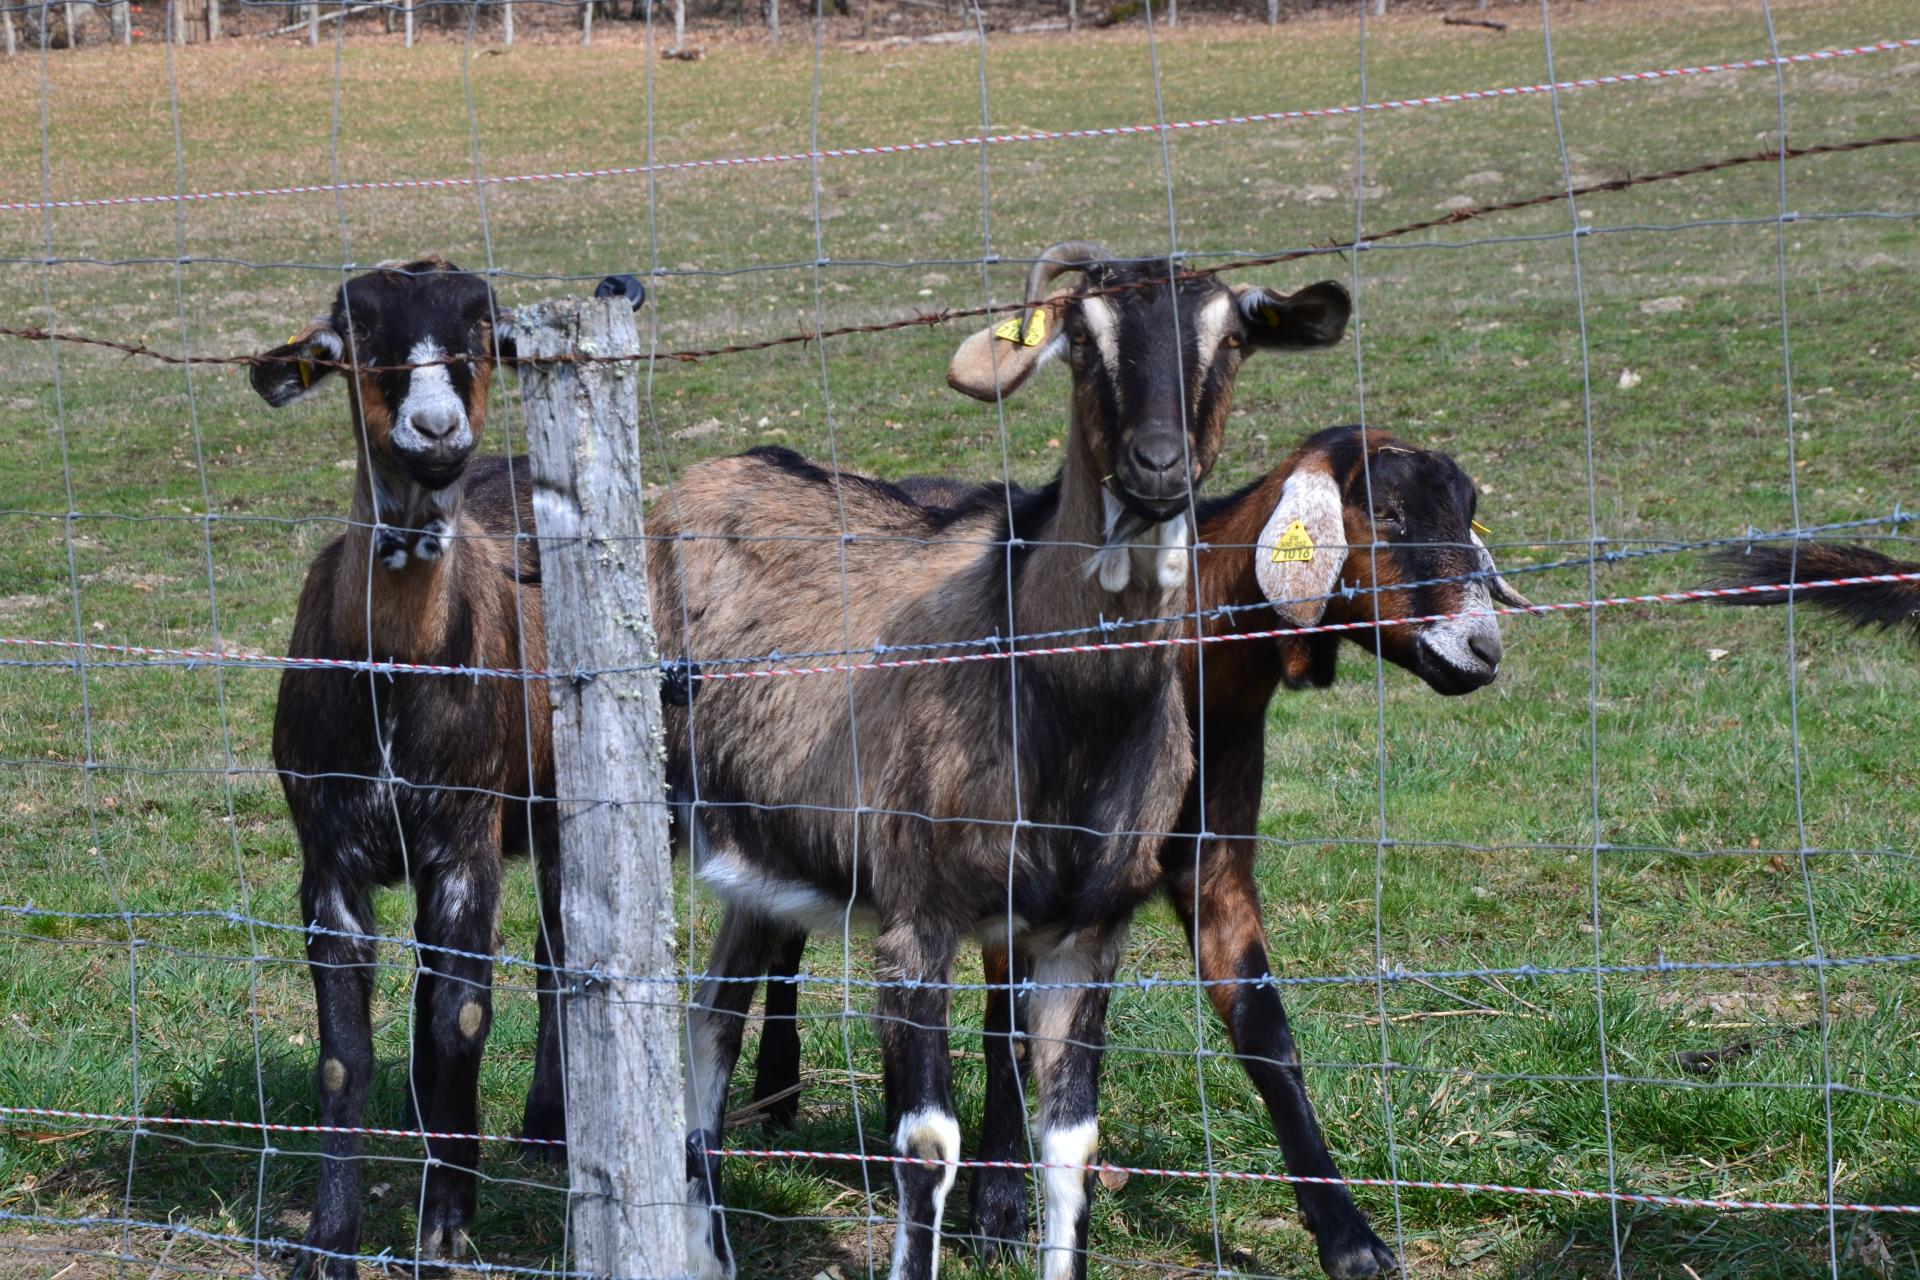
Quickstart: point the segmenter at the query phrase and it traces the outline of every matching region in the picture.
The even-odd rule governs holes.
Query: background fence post
[[[0,37],[3,37],[5,55],[11,57],[17,53],[16,34],[10,9],[0,9]]]
[[[510,0],[502,5],[502,41],[503,47],[512,47],[514,40],[514,6]]]
[[[548,669],[555,671],[627,669],[625,673],[550,681],[558,796],[582,798],[560,809],[565,959],[568,968],[667,978],[674,974],[674,924],[657,671],[643,668],[657,657],[647,591],[638,418],[639,366],[625,362],[522,365],[520,370],[540,541]],[[577,1270],[598,1276],[675,1277],[690,1274],[684,1229],[685,1163],[679,1057],[680,1011],[676,986],[594,982],[564,998],[572,1226]],[[561,299],[522,308],[515,323],[520,356],[633,355],[640,347],[628,301],[615,299]]]

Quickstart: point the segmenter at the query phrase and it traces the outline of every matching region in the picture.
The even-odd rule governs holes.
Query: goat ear
[[[1234,298],[1250,328],[1250,340],[1253,347],[1280,350],[1303,350],[1330,347],[1340,342],[1351,313],[1351,299],[1346,289],[1334,281],[1322,281],[1290,295],[1260,286],[1240,285],[1233,287]]]
[[[963,341],[950,362],[947,378],[949,386],[967,396],[990,403],[1014,394],[1044,361],[1060,353],[1067,341],[1060,325],[1068,292],[1054,294],[1028,312],[1023,311],[974,334]]]
[[[497,307],[493,315],[492,338],[496,357],[501,360],[511,362],[518,359],[517,343],[519,335],[516,312],[510,308]]]
[[[1308,459],[1293,471],[1284,484],[1280,500],[1261,533],[1254,551],[1257,582],[1282,619],[1292,626],[1316,625],[1325,611],[1327,597],[1336,586],[1345,557],[1344,504],[1340,490],[1321,459]]]
[[[337,370],[332,363],[340,361],[343,344],[325,317],[318,319],[288,341],[261,354],[250,368],[250,380],[254,389],[270,406],[278,408],[306,395]]]
[[[1533,602],[1513,587],[1499,573],[1490,551],[1475,531],[1470,531],[1470,535],[1479,555],[1482,572],[1488,574],[1487,584],[1492,598],[1499,603],[1510,607],[1528,609],[1534,608]]]
[[[1290,690],[1324,689],[1331,686],[1335,681],[1337,666],[1337,652],[1340,641],[1338,635],[1315,635],[1302,637],[1286,637],[1276,643],[1280,644],[1282,680]]]

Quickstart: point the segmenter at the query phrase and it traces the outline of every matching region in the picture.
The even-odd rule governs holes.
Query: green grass
[[[1277,971],[1364,974],[1374,970],[1377,833],[1380,953],[1409,970],[1806,957],[1809,902],[1831,955],[1919,951],[1920,878],[1911,859],[1833,854],[1800,866],[1765,851],[1812,847],[1914,854],[1920,835],[1910,721],[1920,682],[1912,650],[1803,616],[1789,661],[1785,615],[1683,607],[1605,611],[1591,640],[1580,615],[1513,622],[1500,683],[1451,702],[1351,657],[1333,691],[1279,700],[1271,721],[1262,882]],[[1350,1175],[1594,1188],[1622,1189],[1782,1200],[1824,1197],[1828,1138],[1815,975],[1783,970],[1611,977],[1602,984],[1612,1085],[1603,1098],[1592,978],[1297,988],[1287,994],[1328,1138]],[[270,653],[286,644],[299,576],[344,504],[350,446],[337,397],[271,414],[237,375],[6,341],[0,377],[0,507],[48,514],[76,508],[71,547],[57,518],[0,515],[0,635],[57,638],[88,639],[181,647],[223,642]],[[537,274],[646,268],[701,269],[812,261],[818,253],[806,165],[639,180],[519,186],[472,192],[369,193],[57,213],[51,238],[58,257],[160,257],[161,265],[13,267],[0,275],[0,318],[181,346],[221,354],[265,348],[309,316],[338,273],[170,262],[184,251],[258,263],[363,261],[427,251]],[[528,47],[471,59],[472,131],[458,48],[318,50],[245,44],[177,55],[183,178],[177,174],[164,50],[85,50],[46,61],[52,190],[78,196],[326,181],[335,98],[343,177],[427,176],[498,173],[644,161],[646,64],[633,47]],[[269,767],[270,673],[94,669],[86,686],[55,670],[0,669],[0,901],[75,911],[230,908],[294,924],[298,856]],[[1609,540],[1717,537],[1791,522],[1775,230],[1768,224],[1598,235],[1579,242],[1593,392],[1593,518]],[[1591,531],[1579,321],[1567,238],[1470,241],[1565,232],[1558,205],[1431,233],[1358,259],[1366,420],[1454,453],[1483,486],[1482,514],[1511,567],[1577,555]],[[118,924],[40,919],[0,935],[0,1103],[162,1114],[310,1121],[314,1019],[295,938],[204,921],[142,924],[129,1022],[129,950]],[[669,467],[772,440],[880,473],[1001,474],[998,420],[940,385],[956,327],[832,341],[772,351],[655,370],[647,431]],[[1920,343],[1911,319],[1920,237],[1908,220],[1799,221],[1786,231],[1799,512],[1809,522],[1868,517],[1916,500]],[[46,1124],[0,1134],[0,1209],[70,1217],[99,1212],[297,1238],[313,1173],[312,1143],[289,1136],[265,1162],[245,1132],[143,1138]],[[1138,1165],[1277,1171],[1264,1113],[1236,1065],[1192,1057],[1225,1042],[1183,991],[1117,996],[1103,1107],[1105,1157]],[[1355,121],[1344,118],[1185,132],[1168,140],[1181,246],[1264,253],[1351,235]],[[1849,1200],[1920,1201],[1920,1056],[1909,967],[1829,972],[1831,1095],[1835,1191]],[[1452,195],[1494,200],[1551,189],[1562,177],[1549,102],[1539,98],[1367,116],[1362,224],[1373,230],[1434,215]],[[985,158],[992,245],[1014,257],[1067,235],[1162,251],[1169,235],[1159,140],[1136,137],[996,147]],[[1284,1186],[1135,1179],[1095,1197],[1097,1273],[1155,1275],[1161,1264],[1313,1275],[1312,1250]],[[1548,1278],[1612,1274],[1614,1228],[1605,1205],[1413,1190],[1359,1196],[1417,1273]],[[1640,173],[1756,149],[1776,130],[1774,76],[1750,72],[1570,93],[1560,104],[1575,174]],[[1168,119],[1360,101],[1352,21],[1186,28],[1157,46]],[[829,259],[940,260],[981,252],[981,155],[960,150],[822,164],[820,236]],[[812,52],[799,40],[654,67],[654,145],[661,160],[792,150],[808,142]],[[1152,120],[1150,51],[1138,31],[992,41],[986,67],[994,131]],[[821,66],[821,146],[956,136],[982,127],[973,50],[827,47]],[[858,1166],[793,1162],[730,1168],[745,1275],[865,1274],[867,1204]],[[1630,1277],[1827,1275],[1823,1218],[1620,1209],[1621,1261]],[[1767,52],[1757,7],[1557,6],[1554,69],[1562,78]],[[1365,98],[1545,79],[1537,14],[1517,8],[1506,36],[1440,27],[1430,13],[1368,23]],[[1359,415],[1353,349],[1248,365],[1215,489],[1260,473],[1308,430]],[[747,341],[814,325],[814,272],[663,278],[645,315],[663,349]],[[860,1129],[877,1148],[882,1121],[873,1035],[824,987],[805,999],[808,1090],[796,1146],[848,1150]],[[1799,144],[1910,130],[1920,52],[1786,70],[1788,133]],[[542,1266],[562,1253],[560,1175],[489,1149],[479,1238],[490,1259]],[[983,300],[978,268],[831,266],[819,273],[822,324],[855,324]],[[1780,174],[1759,166],[1580,201],[1597,228],[1770,216]],[[1912,148],[1794,162],[1786,199],[1800,214],[1911,209],[1920,184]],[[1917,34],[1899,0],[1775,6],[1785,51]],[[503,993],[483,1087],[488,1129],[510,1130],[531,1065],[532,998]],[[417,1181],[412,1148],[377,1143],[367,1249],[410,1247]],[[1046,476],[1065,410],[1057,374],[1009,405],[1006,446],[1016,480]],[[1880,1278],[1920,1269],[1911,1219],[1841,1217],[1841,1274]],[[382,1075],[370,1123],[397,1116],[407,1024],[402,954],[377,996]],[[1698,585],[1709,569],[1685,555],[1602,568],[1605,594]],[[1142,913],[1126,972],[1174,976],[1190,970],[1168,912]],[[0,135],[7,199],[37,196],[40,142],[29,110]],[[1754,1040],[1704,1088],[1674,1085],[1674,1054]],[[503,945],[530,953],[533,895],[523,867],[511,882]],[[38,259],[47,245],[36,214],[0,221],[0,254]],[[118,1247],[116,1232],[13,1232],[0,1245]],[[971,1133],[979,1106],[978,1041],[959,1034],[961,1113]],[[1585,567],[1522,580],[1537,601],[1587,596]],[[40,100],[38,58],[0,65],[6,101]],[[1253,274],[1289,288],[1350,267],[1327,258]],[[0,1252],[0,1273],[50,1277],[69,1257]],[[232,1270],[244,1256],[179,1239],[170,1260]],[[1683,851],[1603,854],[1595,938],[1589,848],[1593,841]],[[496,443],[520,427],[510,384],[491,418]],[[408,904],[383,897],[383,926],[403,933]],[[680,904],[696,948],[712,916]],[[995,297],[1015,295],[1018,268],[993,270]],[[891,1216],[890,1180],[876,1173],[874,1213]],[[817,974],[839,969],[832,942],[808,957]],[[506,283],[508,302],[557,286]]]

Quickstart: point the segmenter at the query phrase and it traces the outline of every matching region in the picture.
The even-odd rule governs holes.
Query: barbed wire
[[[192,664],[209,667],[339,671],[370,674],[583,682],[604,676],[663,671],[688,682],[712,682],[868,672],[1019,659],[1194,646],[1348,633],[1488,617],[1540,616],[1626,606],[1702,602],[1755,596],[1817,593],[1821,590],[1920,582],[1920,570],[1793,582],[1744,584],[1514,606],[1502,606],[1214,634],[1170,636],[1027,648],[1004,642],[992,651],[728,671],[698,669],[704,659],[669,659],[633,666],[556,671],[536,668],[496,668],[398,661],[267,655],[0,635],[0,646],[124,654],[170,660],[166,665]],[[51,669],[70,669],[100,664],[78,660],[37,664]],[[880,644],[862,652],[885,653],[888,647]]]
[[[1494,203],[1475,205],[1371,234],[1318,247],[1247,257],[1209,266],[1085,289],[1083,296],[1111,296],[1331,253],[1363,250],[1371,243],[1471,221],[1495,214],[1560,203],[1571,197],[1621,191],[1654,183],[1679,180],[1744,166],[1920,143],[1920,133],[1904,133],[1798,147],[1772,148],[1647,174],[1617,178]],[[943,309],[890,320],[804,330],[761,340],[710,347],[620,354],[569,352],[546,356],[501,356],[500,363],[510,366],[569,364],[620,364],[668,360],[686,363],[838,338],[940,326],[957,320],[1006,314],[1025,305],[1021,303]],[[175,355],[141,343],[33,326],[0,326],[0,337],[101,348],[170,365],[199,367],[283,365],[290,359],[253,353],[230,355]],[[301,356],[299,362],[310,367],[375,374],[467,363],[467,356],[449,356],[421,362],[375,365]],[[1591,234],[1586,228],[1574,227],[1573,236]]]
[[[1128,991],[1235,989],[1271,990],[1307,987],[1370,986],[1378,982],[1417,984],[1487,978],[1542,980],[1570,977],[1662,976],[1688,973],[1793,971],[1819,968],[1856,969],[1909,966],[1920,962],[1920,953],[1729,960],[1676,960],[1662,956],[1655,961],[1599,964],[1541,965],[1528,964],[1461,969],[1411,970],[1397,965],[1366,973],[1260,975],[1222,978],[1176,977],[1148,974],[1125,979],[1040,982],[1029,979],[988,982],[877,979],[813,974],[803,969],[793,975],[736,975],[690,972],[661,975],[632,974],[588,966],[547,965],[502,952],[473,951],[396,936],[334,930],[315,922],[301,925],[251,917],[230,909],[73,912],[0,902],[0,915],[75,921],[217,921],[236,928],[250,927],[307,938],[334,937],[454,959],[486,960],[493,964],[578,980],[583,986],[693,987],[702,983],[755,984],[766,981],[872,990],[903,987],[945,992]],[[359,969],[372,967],[368,961],[338,963],[314,962],[323,968]],[[233,957],[240,962],[264,962],[285,958],[263,954]],[[129,939],[80,939],[86,943],[128,945]],[[129,941],[137,948],[166,946],[137,936]],[[57,943],[69,940],[22,933],[14,936]],[[1389,848],[1421,842],[1389,841]],[[1377,840],[1351,842],[1373,847]]]
[[[1892,38],[1850,46],[1775,56],[1623,72],[1554,82],[1460,91],[1355,104],[1154,123],[1061,130],[1037,130],[852,147],[518,174],[317,183],[243,189],[85,198],[0,201],[0,212],[96,208],[151,204],[191,203],[366,191],[463,189],[728,169],[929,152],[1016,143],[1177,133],[1240,125],[1347,116],[1478,101],[1524,98],[1551,92],[1833,61],[1920,47],[1920,38]],[[8,12],[26,12],[42,5],[5,6]],[[593,0],[544,0],[575,7]],[[288,0],[288,7],[305,7],[309,0]],[[247,0],[248,7],[264,7],[263,0]]]

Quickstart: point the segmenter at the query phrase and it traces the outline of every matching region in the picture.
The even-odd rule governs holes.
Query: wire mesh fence
[[[794,1275],[1047,1274],[1895,1275],[1920,1264],[1920,1090],[1908,1004],[1920,894],[1904,746],[1914,653],[1812,607],[1866,586],[1909,600],[1915,350],[1908,334],[1915,136],[1901,95],[1920,49],[1898,6],[1757,4],[1672,14],[1623,5],[1517,7],[1499,37],[1362,6],[1272,33],[1143,11],[1131,30],[1018,35],[976,6],[968,43],[887,41],[818,13],[771,46],[700,28],[709,56],[688,66],[664,10],[591,48],[499,48],[498,5],[459,6],[453,42],[383,36],[383,6],[228,5],[230,30],[301,21],[322,45],[57,49],[48,5],[9,7],[29,36],[0,75],[21,90],[0,206],[0,415],[16,441],[0,505],[0,757],[9,850],[0,884],[0,1252],[20,1274],[465,1272],[538,1275]],[[660,807],[554,781],[548,715],[588,689],[630,699],[665,681],[664,767],[683,851],[649,916],[675,939],[671,961],[637,969],[561,954],[556,881],[516,859],[583,815]],[[630,385],[646,530],[563,541],[536,532],[522,384],[560,370]],[[567,1124],[616,1093],[565,1039],[577,1005],[669,1015],[688,1079],[640,1104],[685,1134],[662,1197],[600,1184],[567,1155]],[[548,658],[539,561],[580,551],[652,568],[657,657]],[[515,348],[516,316],[620,273],[646,281],[636,352]],[[650,1233],[690,1235],[686,1265],[624,1271],[574,1232],[594,1198]],[[1731,581],[1741,551],[1817,540],[1884,547],[1866,571]]]

